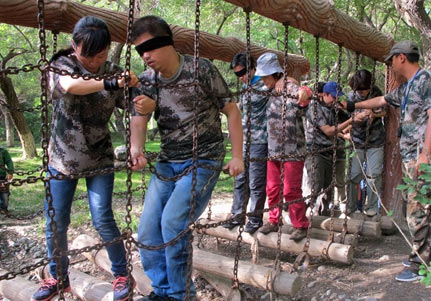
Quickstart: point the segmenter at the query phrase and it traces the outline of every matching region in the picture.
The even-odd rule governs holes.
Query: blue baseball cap
[[[327,83],[326,83],[323,88],[323,92],[331,95],[336,98],[344,95],[344,92],[343,94],[342,89],[338,83],[332,81]]]

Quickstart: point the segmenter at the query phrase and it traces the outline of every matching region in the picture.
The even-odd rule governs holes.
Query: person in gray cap
[[[421,68],[419,64],[419,50],[417,44],[411,41],[402,41],[393,46],[385,60],[390,64],[397,78],[406,78],[405,82],[396,89],[386,95],[355,103],[350,101],[346,103],[347,110],[352,112],[356,109],[370,109],[384,106],[389,104],[400,108],[401,115],[398,136],[400,140],[400,150],[403,162],[403,176],[417,181],[419,166],[423,164],[429,164],[429,159],[431,148],[431,73],[427,70]],[[417,254],[428,264],[431,260],[430,256],[431,250],[430,205],[424,205],[414,199],[416,192],[407,194],[407,220],[413,239],[413,251],[410,255],[408,261],[402,262],[407,268],[396,277],[397,281],[414,281],[423,277],[418,274],[421,261]]]
[[[284,154],[284,188],[283,195],[285,199],[289,203],[289,216],[295,230],[289,238],[296,241],[302,240],[306,235],[309,222],[305,215],[306,211],[306,206],[304,201],[296,201],[302,197],[301,184],[304,164],[305,144],[304,130],[303,126],[302,117],[304,115],[306,106],[301,102],[291,97],[287,97],[286,106],[286,115],[283,122],[282,106],[284,99],[280,96],[271,96],[268,101],[267,112],[268,149],[269,157],[267,164],[267,182],[266,191],[268,198],[268,206],[273,208],[269,211],[269,222],[265,223],[259,230],[261,233],[266,234],[277,231],[279,227],[280,208],[276,206],[280,203],[280,189],[281,169],[282,169],[280,157]],[[263,82],[268,89],[273,90],[278,80],[283,77],[283,70],[280,66],[277,56],[273,53],[265,53],[258,58],[256,71],[255,75],[260,76]],[[286,92],[291,95],[306,93],[305,90],[296,85],[291,81],[287,79]],[[285,131],[282,130],[285,125]]]

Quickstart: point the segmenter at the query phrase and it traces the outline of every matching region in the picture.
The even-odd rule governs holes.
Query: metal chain
[[[358,71],[360,63],[360,59],[361,55],[359,52],[356,52],[355,65],[355,72]]]
[[[53,49],[52,54],[54,55],[57,51],[57,44],[58,36],[59,32],[54,30],[52,32],[53,37],[52,35],[53,41]]]
[[[200,0],[195,0],[195,20],[194,43],[194,76],[193,81],[194,85],[193,110],[193,131],[192,164],[192,181],[190,205],[190,222],[193,228],[195,225],[194,220],[196,197],[197,197],[196,190],[197,180],[198,158],[198,111],[199,99],[198,95],[199,73],[199,65],[200,29],[200,7],[201,3]],[[187,264],[186,285],[185,300],[189,300],[191,291],[192,279],[191,280],[192,272],[193,250],[193,240],[194,238],[192,230],[189,234]]]

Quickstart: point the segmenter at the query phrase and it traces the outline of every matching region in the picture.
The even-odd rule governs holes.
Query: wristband
[[[118,90],[119,88],[118,80],[115,78],[110,80],[106,79],[103,80],[104,89],[107,91],[111,91]]]
[[[352,101],[347,101],[347,108],[346,106],[347,111],[351,113],[352,112],[355,110],[355,103]]]

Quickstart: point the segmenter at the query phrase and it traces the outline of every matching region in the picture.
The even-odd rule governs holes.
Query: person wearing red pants
[[[282,96],[271,96],[268,102],[267,111],[268,151],[269,155],[269,159],[267,163],[267,184],[266,189],[269,207],[273,207],[269,213],[269,222],[259,229],[261,233],[266,234],[273,232],[278,231],[280,212],[278,205],[280,201],[280,185],[282,168],[282,164],[279,160],[280,156],[284,154],[283,164],[284,170],[283,197],[289,205],[289,215],[295,230],[289,238],[296,241],[302,240],[306,235],[309,222],[305,215],[306,211],[306,206],[304,201],[295,201],[302,197],[302,191],[301,187],[305,152],[305,138],[302,118],[303,117],[311,95],[311,90],[306,87],[300,87],[291,81],[287,79],[286,89],[287,95],[297,95],[298,99],[287,97],[285,105],[286,109],[285,121],[282,120],[283,115],[282,110],[284,100]],[[257,62],[256,75],[260,76],[266,87],[270,90],[274,89],[277,81],[283,77],[283,69],[280,67],[277,56],[273,53],[265,53],[258,58]],[[283,135],[283,123],[286,128]]]

